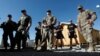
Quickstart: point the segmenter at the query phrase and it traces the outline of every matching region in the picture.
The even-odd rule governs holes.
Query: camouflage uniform
[[[47,16],[43,19],[46,20],[48,27],[49,27],[48,32],[49,40],[47,44],[47,45],[50,49],[51,45],[52,40],[51,40],[53,37],[54,31],[53,33],[54,26],[56,23],[56,18],[54,16],[48,17],[50,16]]]
[[[94,13],[94,12],[87,10],[83,12],[78,15],[78,22],[80,22],[80,24],[82,32],[80,33],[82,33],[84,37],[87,42],[93,42],[92,35],[91,36],[92,29],[92,25],[94,24],[89,25],[91,24],[88,24],[88,20],[93,20],[93,22],[96,18],[96,15]],[[90,14],[92,16],[87,15]],[[92,15],[93,13],[94,15]]]
[[[41,48],[42,46],[41,50],[47,50],[48,37],[49,30],[48,32],[49,29],[47,25],[46,21],[43,21],[42,25],[42,29],[41,34],[42,32],[42,37]]]
[[[92,49],[90,48],[93,48],[93,37],[91,33],[93,29],[93,27],[92,29],[93,23],[96,19],[96,13],[92,11],[88,10],[84,10],[84,11],[79,13],[78,18],[78,25],[80,26],[80,30],[81,34],[85,37],[84,38],[87,42],[87,44],[88,42],[90,47],[89,48],[90,52]],[[89,21],[92,21],[91,25],[90,23],[89,25]]]
[[[16,40],[17,48],[20,49],[21,45],[20,47],[21,43],[21,39],[22,41],[22,47],[25,48],[26,48],[26,41],[28,36],[26,35],[28,35],[28,31],[30,27],[29,27],[27,31],[26,28],[27,28],[29,23],[31,24],[31,20],[32,21],[30,16],[26,15],[27,16],[21,16],[21,17],[18,23],[18,27],[15,38]]]

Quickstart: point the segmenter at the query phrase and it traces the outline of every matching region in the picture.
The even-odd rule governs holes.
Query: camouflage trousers
[[[92,30],[93,30],[91,26],[90,25],[86,25],[81,28],[81,33],[86,41],[89,43],[92,43],[93,41]]]
[[[53,31],[49,29],[43,29],[42,40],[42,44],[46,43],[47,47],[51,48],[52,44],[51,46],[52,40],[53,33],[52,35],[52,33]]]

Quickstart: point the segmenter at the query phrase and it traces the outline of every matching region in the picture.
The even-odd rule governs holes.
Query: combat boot
[[[95,49],[93,43],[89,43],[89,48],[88,46],[87,52],[91,52],[95,51]]]

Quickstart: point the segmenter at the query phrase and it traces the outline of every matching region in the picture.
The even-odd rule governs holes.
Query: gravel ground
[[[94,52],[86,52],[86,49],[83,48],[79,49],[78,49],[75,47],[74,46],[72,50],[69,50],[69,47],[65,47],[67,48],[64,47],[62,50],[59,46],[58,50],[54,50],[56,49],[49,51],[36,51],[31,48],[23,50],[17,51],[19,50],[13,50],[15,51],[8,50],[0,49],[0,56],[100,56],[100,45],[97,45],[96,47],[96,51]]]

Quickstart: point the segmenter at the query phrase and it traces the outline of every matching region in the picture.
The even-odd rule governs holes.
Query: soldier
[[[41,22],[38,22],[38,26],[35,28],[36,32],[36,36],[35,40],[36,48],[37,50],[37,46],[38,48],[40,41],[41,43],[42,38],[41,33]]]
[[[49,40],[49,39],[48,35],[49,31],[48,32],[49,28],[47,24],[46,20],[43,20],[42,25],[42,30],[41,31],[42,35],[41,48],[42,51],[47,50],[49,50],[47,48],[47,44]]]
[[[89,42],[89,46],[87,51],[90,52],[95,50],[93,43],[93,37],[91,33],[93,29],[92,25],[93,27],[93,24],[94,20],[95,21],[97,17],[95,12],[89,10],[85,10],[84,11],[83,6],[79,5],[81,6],[78,6],[78,12],[79,10],[78,19],[78,29],[84,37],[84,38],[87,42],[88,44]]]
[[[32,20],[30,16],[28,15],[27,14],[26,10],[23,10],[21,11],[22,15],[18,23],[18,27],[15,38],[15,43],[16,41],[15,46],[17,43],[17,49],[20,50],[21,46],[21,40],[22,42],[22,48],[25,49],[26,47],[26,43],[28,35],[28,32],[31,26],[32,21],[31,23]]]
[[[71,21],[73,20],[68,21],[71,23],[68,25],[69,34],[70,42],[70,49],[72,49],[72,39],[74,38],[77,46],[78,43],[77,36],[75,32],[75,28],[78,27]]]
[[[47,11],[47,15],[48,16],[44,17],[44,21],[45,19],[49,28],[49,31],[48,29],[49,35],[48,33],[49,37],[49,41],[47,47],[48,45],[48,49],[51,49],[51,44],[52,40],[51,40],[53,37],[54,31],[53,33],[54,26],[56,23],[56,19],[53,15],[52,17],[51,10],[49,10]]]
[[[57,38],[56,43],[56,50],[58,46],[57,42],[58,44],[59,41],[60,39],[61,47],[62,48],[64,43],[63,42],[64,37],[62,33],[63,29],[63,25],[62,24],[61,26],[59,21],[55,31],[57,35],[56,36],[56,40]]]
[[[0,25],[1,29],[2,27],[4,32],[3,35],[3,42],[5,49],[7,49],[8,41],[7,43],[8,37],[9,35],[11,46],[10,50],[11,49],[15,49],[13,48],[14,44],[14,40],[13,31],[17,29],[16,28],[17,24],[13,21],[12,20],[12,15],[9,14],[7,19],[8,20],[4,22]]]

